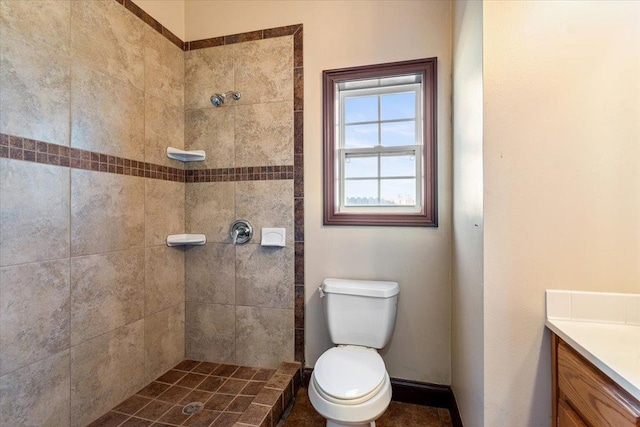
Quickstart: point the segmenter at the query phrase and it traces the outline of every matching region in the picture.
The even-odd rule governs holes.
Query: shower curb
[[[298,362],[283,362],[254,399],[253,401],[240,417],[234,425],[234,427],[250,426],[255,427],[276,427],[280,421],[285,409],[288,408],[295,396],[302,382],[301,369],[301,364]]]

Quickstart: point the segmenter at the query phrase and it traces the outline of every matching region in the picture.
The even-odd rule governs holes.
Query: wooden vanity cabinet
[[[565,400],[562,399],[558,401],[558,409],[557,426],[568,427],[586,427],[586,424],[582,421],[580,417],[569,405]]]
[[[552,358],[552,369],[553,427],[640,427],[640,402],[620,387],[597,368],[578,353],[553,332],[551,336]]]

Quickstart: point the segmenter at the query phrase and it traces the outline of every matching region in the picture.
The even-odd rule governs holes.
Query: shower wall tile
[[[145,179],[145,240],[146,246],[166,245],[166,240],[168,234],[179,234],[184,232],[185,216],[185,192],[184,183],[152,179]]]
[[[144,155],[146,163],[152,163],[181,169],[184,168],[184,163],[167,157],[166,151],[169,146],[180,149],[184,149],[184,132],[185,130],[183,109],[167,103],[158,98],[147,94],[145,97],[145,110],[144,114],[145,124],[145,140]]]
[[[294,309],[294,251],[292,246],[283,248],[265,247],[255,244],[236,246],[237,259],[236,264],[236,305],[290,309]]]
[[[140,89],[144,89],[144,32],[145,24],[134,15],[112,0],[74,1],[71,5],[71,46],[72,56],[94,69],[105,73],[125,83],[133,85]]]
[[[282,361],[293,360],[294,354],[294,321],[293,310],[288,310],[256,307],[236,306],[236,363],[241,365],[267,367],[277,367]]]
[[[257,233],[251,243],[260,243],[260,229],[267,227],[284,227],[286,231],[286,245],[291,245],[294,240],[293,228],[294,220],[293,180],[273,180],[271,181],[244,181],[236,183],[236,190],[235,201],[237,217],[249,220]]]
[[[69,125],[70,115],[69,111],[70,93],[70,57],[56,48],[35,42],[0,25],[0,89],[0,132],[4,133],[68,146],[70,134]],[[3,11],[11,7],[3,6]]]
[[[185,308],[184,303],[180,303],[157,313],[144,319],[144,325],[145,357],[145,382],[147,383],[152,381],[162,374],[182,361],[185,357]]]
[[[196,183],[186,184],[186,233],[201,233],[206,235],[208,242],[223,242],[230,243],[229,229],[236,218],[235,207],[235,182],[218,182],[216,183]]]
[[[234,140],[235,130],[234,126],[235,114],[235,107],[223,107],[212,109],[212,108],[193,110],[186,110],[185,115],[185,150],[206,150],[206,159],[202,162],[196,162],[189,164],[191,168],[199,169],[208,168],[229,168],[235,166],[235,145]]]
[[[293,37],[279,37],[236,44],[234,46],[234,67],[235,89],[243,94],[237,104],[254,104],[293,100]]]
[[[234,86],[233,63],[233,46],[218,46],[204,49],[192,50],[185,52],[185,109],[214,108],[209,99],[213,93],[220,93],[235,90]]]
[[[143,247],[144,241],[144,181],[138,177],[110,174],[74,169],[70,172],[72,177],[71,194],[71,252],[73,256],[121,250],[137,247]]]
[[[11,1],[0,1],[0,26],[10,29],[36,42],[49,45],[62,53],[68,54],[70,49],[70,0]]]
[[[203,246],[194,247],[186,249],[186,301],[222,304],[234,304],[236,291],[234,286],[235,280],[236,251],[234,246],[230,244],[208,242]]]
[[[185,251],[181,248],[172,248],[165,246],[158,246],[151,248],[146,248],[145,253],[145,316],[151,315],[183,301],[185,296]]]
[[[142,318],[144,313],[144,249],[134,249],[71,259],[71,344],[75,345]]]
[[[2,158],[0,162],[0,204],[2,208],[0,212],[0,264],[1,266],[69,257],[69,169],[65,168]]]
[[[40,263],[36,263],[0,268],[0,342],[0,374],[5,374],[39,360],[49,357],[70,347],[69,321],[70,317],[70,292],[69,259]]]
[[[85,342],[71,349],[71,426],[76,427],[82,427],[97,418],[104,413],[144,386],[144,321],[140,320]]]
[[[46,426],[65,427],[70,425],[70,360],[69,351],[65,351],[37,362],[4,376],[0,377],[0,426]]]
[[[249,166],[293,164],[293,115],[292,102],[287,101],[256,105],[236,105],[235,132],[235,167]]]
[[[129,85],[80,64],[75,64],[72,68],[72,82],[71,86],[72,98],[71,106],[72,122],[71,146],[73,147],[136,160],[144,161],[144,145],[145,105],[143,92]]]
[[[162,35],[149,26],[145,26],[144,33],[144,57],[145,83],[144,87],[146,92],[167,102],[176,107],[183,108],[184,102],[184,52]]]
[[[186,358],[190,359],[222,363],[236,363],[235,322],[235,306],[231,305],[211,304],[205,304],[193,302],[187,302],[185,319],[186,325]]]

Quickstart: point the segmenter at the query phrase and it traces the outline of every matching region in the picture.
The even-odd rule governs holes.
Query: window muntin
[[[324,175],[324,224],[373,225],[406,225],[437,226],[435,141],[436,131],[436,58],[428,59],[327,71],[323,71],[324,83]]]

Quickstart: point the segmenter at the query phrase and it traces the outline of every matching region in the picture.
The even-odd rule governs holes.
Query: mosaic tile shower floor
[[[185,360],[93,422],[90,427],[153,427],[170,426],[210,427],[244,427],[248,426],[275,427],[280,419],[284,409],[288,406],[300,384],[300,363],[282,363],[278,369],[267,369]],[[201,402],[204,406],[201,411],[191,415],[183,413],[183,408],[191,402]]]

